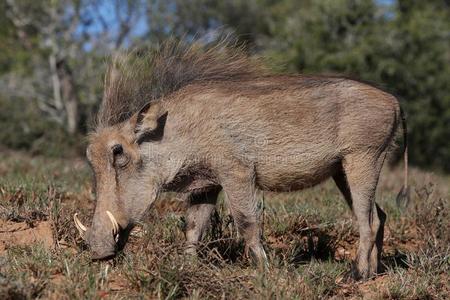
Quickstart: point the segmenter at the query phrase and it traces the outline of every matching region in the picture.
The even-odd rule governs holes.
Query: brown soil
[[[46,248],[51,248],[54,246],[54,242],[52,230],[51,223],[48,221],[35,222],[34,224],[29,224],[25,222],[16,222],[6,221],[0,220],[0,253],[4,252],[9,248],[13,246],[24,246],[33,244],[37,243],[41,243]]]

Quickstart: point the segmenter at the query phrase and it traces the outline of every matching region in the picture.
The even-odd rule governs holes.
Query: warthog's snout
[[[114,258],[116,255],[116,251],[115,247],[111,249],[104,249],[106,248],[102,245],[103,246],[97,247],[91,246],[92,253],[91,258],[93,260],[108,260]],[[94,249],[97,248],[99,249]]]
[[[94,218],[94,220],[92,228],[88,228],[82,224],[78,218],[77,214],[74,214],[74,222],[76,227],[80,233],[81,237],[86,241],[90,248],[92,253],[92,260],[104,260],[112,258],[115,256],[118,250],[118,242],[120,238],[121,229],[113,214],[109,211],[106,211],[104,218]]]

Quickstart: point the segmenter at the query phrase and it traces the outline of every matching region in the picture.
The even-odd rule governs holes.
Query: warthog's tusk
[[[84,239],[85,231],[86,233],[87,229],[81,222],[78,218],[77,213],[75,213],[73,217],[75,225],[79,232],[82,238]]]
[[[108,216],[113,225],[113,234],[115,235],[119,233],[119,227],[118,223],[115,218],[113,214],[109,211],[107,209],[106,213]]]

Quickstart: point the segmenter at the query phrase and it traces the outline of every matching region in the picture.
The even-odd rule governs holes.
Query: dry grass
[[[111,262],[90,262],[89,254],[71,222],[71,216],[77,210],[87,219],[92,213],[94,206],[89,169],[82,160],[51,160],[14,153],[4,153],[5,160],[0,163],[0,221],[6,224],[21,222],[32,230],[41,222],[48,221],[52,224],[54,244],[51,248],[41,243],[18,246],[8,245],[0,253],[0,299],[43,298],[59,299],[74,298],[106,298],[110,299],[135,298],[230,298],[321,299],[325,298],[408,299],[443,299],[450,294],[450,223],[449,178],[415,170],[411,174],[413,190],[411,201],[406,209],[396,208],[395,196],[401,184],[401,172],[386,170],[379,187],[378,200],[388,214],[383,261],[385,273],[365,283],[346,281],[345,276],[355,252],[357,239],[355,222],[340,195],[331,182],[301,193],[281,194],[265,193],[265,208],[262,216],[264,223],[264,242],[270,261],[270,269],[266,272],[255,269],[245,257],[243,244],[240,240],[225,206],[221,203],[213,220],[215,224],[202,246],[198,260],[183,255],[184,228],[183,205],[171,195],[165,195],[139,227],[139,236],[132,236],[124,252]]]

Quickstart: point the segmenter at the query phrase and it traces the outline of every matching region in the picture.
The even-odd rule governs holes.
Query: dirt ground
[[[0,220],[0,255],[6,251],[11,247],[18,246],[25,246],[38,243],[42,244],[46,249],[50,250],[54,247],[53,232],[50,222],[47,221],[37,222],[29,224],[25,222],[20,222],[4,221]]]

